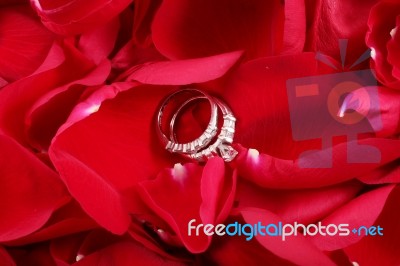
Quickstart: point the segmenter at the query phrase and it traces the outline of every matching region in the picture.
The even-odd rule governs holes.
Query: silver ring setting
[[[231,147],[234,137],[236,119],[231,110],[225,103],[215,97],[209,95],[201,90],[193,89],[184,89],[173,93],[166,98],[162,103],[157,116],[158,133],[162,144],[164,145],[165,149],[172,153],[177,153],[199,162],[203,162],[214,156],[220,156],[224,161],[229,162],[235,158],[238,152]],[[184,109],[189,105],[202,100],[207,100],[211,108],[211,116],[208,126],[200,136],[192,141],[187,143],[178,143],[175,128],[177,118]],[[172,111],[173,114],[169,122],[169,138],[163,131],[164,113],[165,109],[171,102],[175,102]],[[218,129],[218,113],[222,113],[223,123],[221,129]],[[215,135],[220,131],[218,136]]]

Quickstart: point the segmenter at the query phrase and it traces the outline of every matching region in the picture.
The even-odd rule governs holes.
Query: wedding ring
[[[217,134],[218,110],[217,104],[213,101],[211,97],[199,90],[195,89],[184,89],[176,92],[172,94],[165,99],[161,105],[157,118],[158,130],[159,137],[165,148],[172,153],[179,153],[188,154],[195,153],[200,150],[206,147]],[[195,93],[202,96],[208,100],[210,104],[211,108],[211,115],[209,123],[205,131],[196,139],[190,142],[186,143],[178,143],[177,141],[173,141],[167,137],[162,128],[162,120],[165,108],[169,105],[172,99],[177,98],[180,94],[184,94],[187,93],[191,94]]]
[[[220,156],[227,162],[232,161],[238,153],[238,152],[229,145],[232,144],[235,132],[235,125],[236,119],[228,106],[220,100],[205,93],[199,90],[193,89],[185,89],[174,93],[165,99],[161,106],[158,116],[158,129],[161,140],[167,150],[173,153],[177,153],[200,162],[204,162],[209,158],[215,156]],[[191,142],[182,144],[178,143],[176,133],[174,128],[178,116],[186,106],[196,101],[202,100],[203,99],[207,99],[211,106],[211,116],[209,125],[200,137]],[[170,135],[169,139],[162,131],[162,119],[165,106],[178,94],[184,92],[195,92],[198,94],[178,103],[178,107],[172,117],[169,124],[169,130]],[[218,114],[218,107],[223,117],[223,124],[217,137],[215,137],[217,132]],[[211,145],[210,143],[214,138],[215,140]]]
[[[233,114],[231,110],[223,103],[219,100],[214,97],[212,98],[217,104],[221,111],[223,116],[223,124],[220,132],[215,142],[203,150],[186,155],[188,157],[196,160],[201,162],[206,160],[211,157],[219,155],[227,162],[232,161],[236,156],[239,153],[229,145],[232,144],[234,136],[236,119]],[[187,100],[180,107],[175,113],[170,123],[171,140],[176,142],[176,134],[174,134],[174,127],[177,116],[182,111],[185,106],[194,101],[206,98],[203,96],[198,96]]]

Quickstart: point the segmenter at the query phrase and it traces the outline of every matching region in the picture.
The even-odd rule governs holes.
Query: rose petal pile
[[[400,190],[400,56],[400,4],[393,0],[344,1],[214,0],[33,0],[28,1],[1,1],[0,9],[0,265],[258,265],[262,262],[272,265],[397,265],[400,261],[398,253]],[[347,110],[367,115],[365,121],[374,130],[352,139],[342,136],[334,137],[330,148],[322,149],[321,139],[295,140],[288,98],[287,81],[292,79],[340,74],[340,60],[346,71],[370,47],[371,58],[357,65],[357,69],[368,69],[369,64],[378,81],[375,88],[378,104],[370,105],[364,92],[373,89],[367,87],[351,92],[344,101],[350,102]],[[205,90],[228,104],[237,118],[235,147],[240,153],[232,163],[226,163],[218,156],[201,165],[168,153],[157,141],[155,118],[160,102],[171,92],[187,86]],[[245,236],[188,235],[188,222],[193,219],[199,224],[256,223],[348,224],[353,228],[378,225],[384,228],[384,236],[368,236],[352,234],[348,236],[299,236],[286,239],[258,235],[248,242]],[[178,127],[179,134],[189,138],[199,134],[207,120],[205,108],[192,108],[180,118],[192,124],[192,128]],[[375,147],[380,153],[380,161],[368,163],[352,163],[347,160],[350,147],[357,158],[367,157],[362,146]],[[310,113],[309,119],[317,119],[321,105],[318,101],[294,111]],[[348,39],[347,57],[344,62],[339,44],[338,39]],[[331,158],[331,167],[319,167],[323,159]],[[379,128],[374,125],[378,117],[380,121]],[[303,131],[313,130],[305,125]]]

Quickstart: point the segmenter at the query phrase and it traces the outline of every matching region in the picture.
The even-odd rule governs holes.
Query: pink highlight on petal
[[[187,173],[186,169],[182,164],[178,163],[176,164],[175,164],[173,169],[171,169],[171,174],[174,179],[175,180],[181,183],[182,183],[185,178],[187,178]]]
[[[258,150],[254,149],[249,149],[248,152],[247,157],[252,161],[257,164],[259,163],[259,158],[260,160],[259,155],[260,155]]]

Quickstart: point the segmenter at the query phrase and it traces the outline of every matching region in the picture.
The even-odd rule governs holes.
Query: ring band
[[[225,161],[229,162],[233,160],[237,154],[237,151],[233,149],[230,145],[233,141],[235,130],[235,125],[236,119],[233,115],[231,110],[226,105],[216,98],[212,97],[220,109],[222,113],[223,117],[223,125],[219,134],[216,141],[205,149],[201,150],[201,151],[186,155],[188,157],[194,159],[198,161],[203,161],[213,156],[220,155]],[[180,107],[175,113],[170,123],[171,140],[175,142],[176,141],[176,136],[174,133],[173,135],[175,122],[178,115],[183,109],[187,105],[191,102],[206,98],[203,96],[198,96],[189,99],[183,103]]]
[[[209,158],[215,156],[220,156],[227,162],[232,161],[238,153],[238,152],[229,145],[232,144],[235,132],[235,127],[236,119],[228,106],[220,100],[211,96],[206,93],[196,89],[183,89],[171,94],[162,103],[157,118],[159,136],[166,149],[172,153],[178,153],[188,158],[201,162],[205,161]],[[201,100],[202,99],[206,99],[210,103],[211,109],[211,114],[210,121],[206,129],[199,138],[187,143],[178,143],[174,127],[178,116],[187,105],[195,101]],[[186,98],[178,104],[178,107],[170,120],[169,127],[170,138],[168,138],[162,129],[163,116],[164,110],[173,98],[186,92],[195,93],[198,95],[191,95],[189,99]],[[218,129],[217,125],[218,121],[218,108],[223,115],[223,124],[219,134],[215,139]],[[211,145],[210,143],[214,138],[215,140]]]
[[[194,153],[206,147],[216,135],[217,131],[218,109],[216,103],[212,99],[212,98],[205,93],[199,90],[195,89],[184,89],[176,92],[167,97],[162,103],[157,117],[158,131],[159,136],[163,144],[167,150],[173,153],[182,153],[187,154]],[[164,133],[162,129],[162,122],[163,112],[165,108],[173,98],[185,92],[195,92],[201,95],[206,98],[209,102],[211,107],[211,115],[209,123],[205,131],[196,139],[190,142],[186,143],[181,143],[175,142],[168,138]]]

